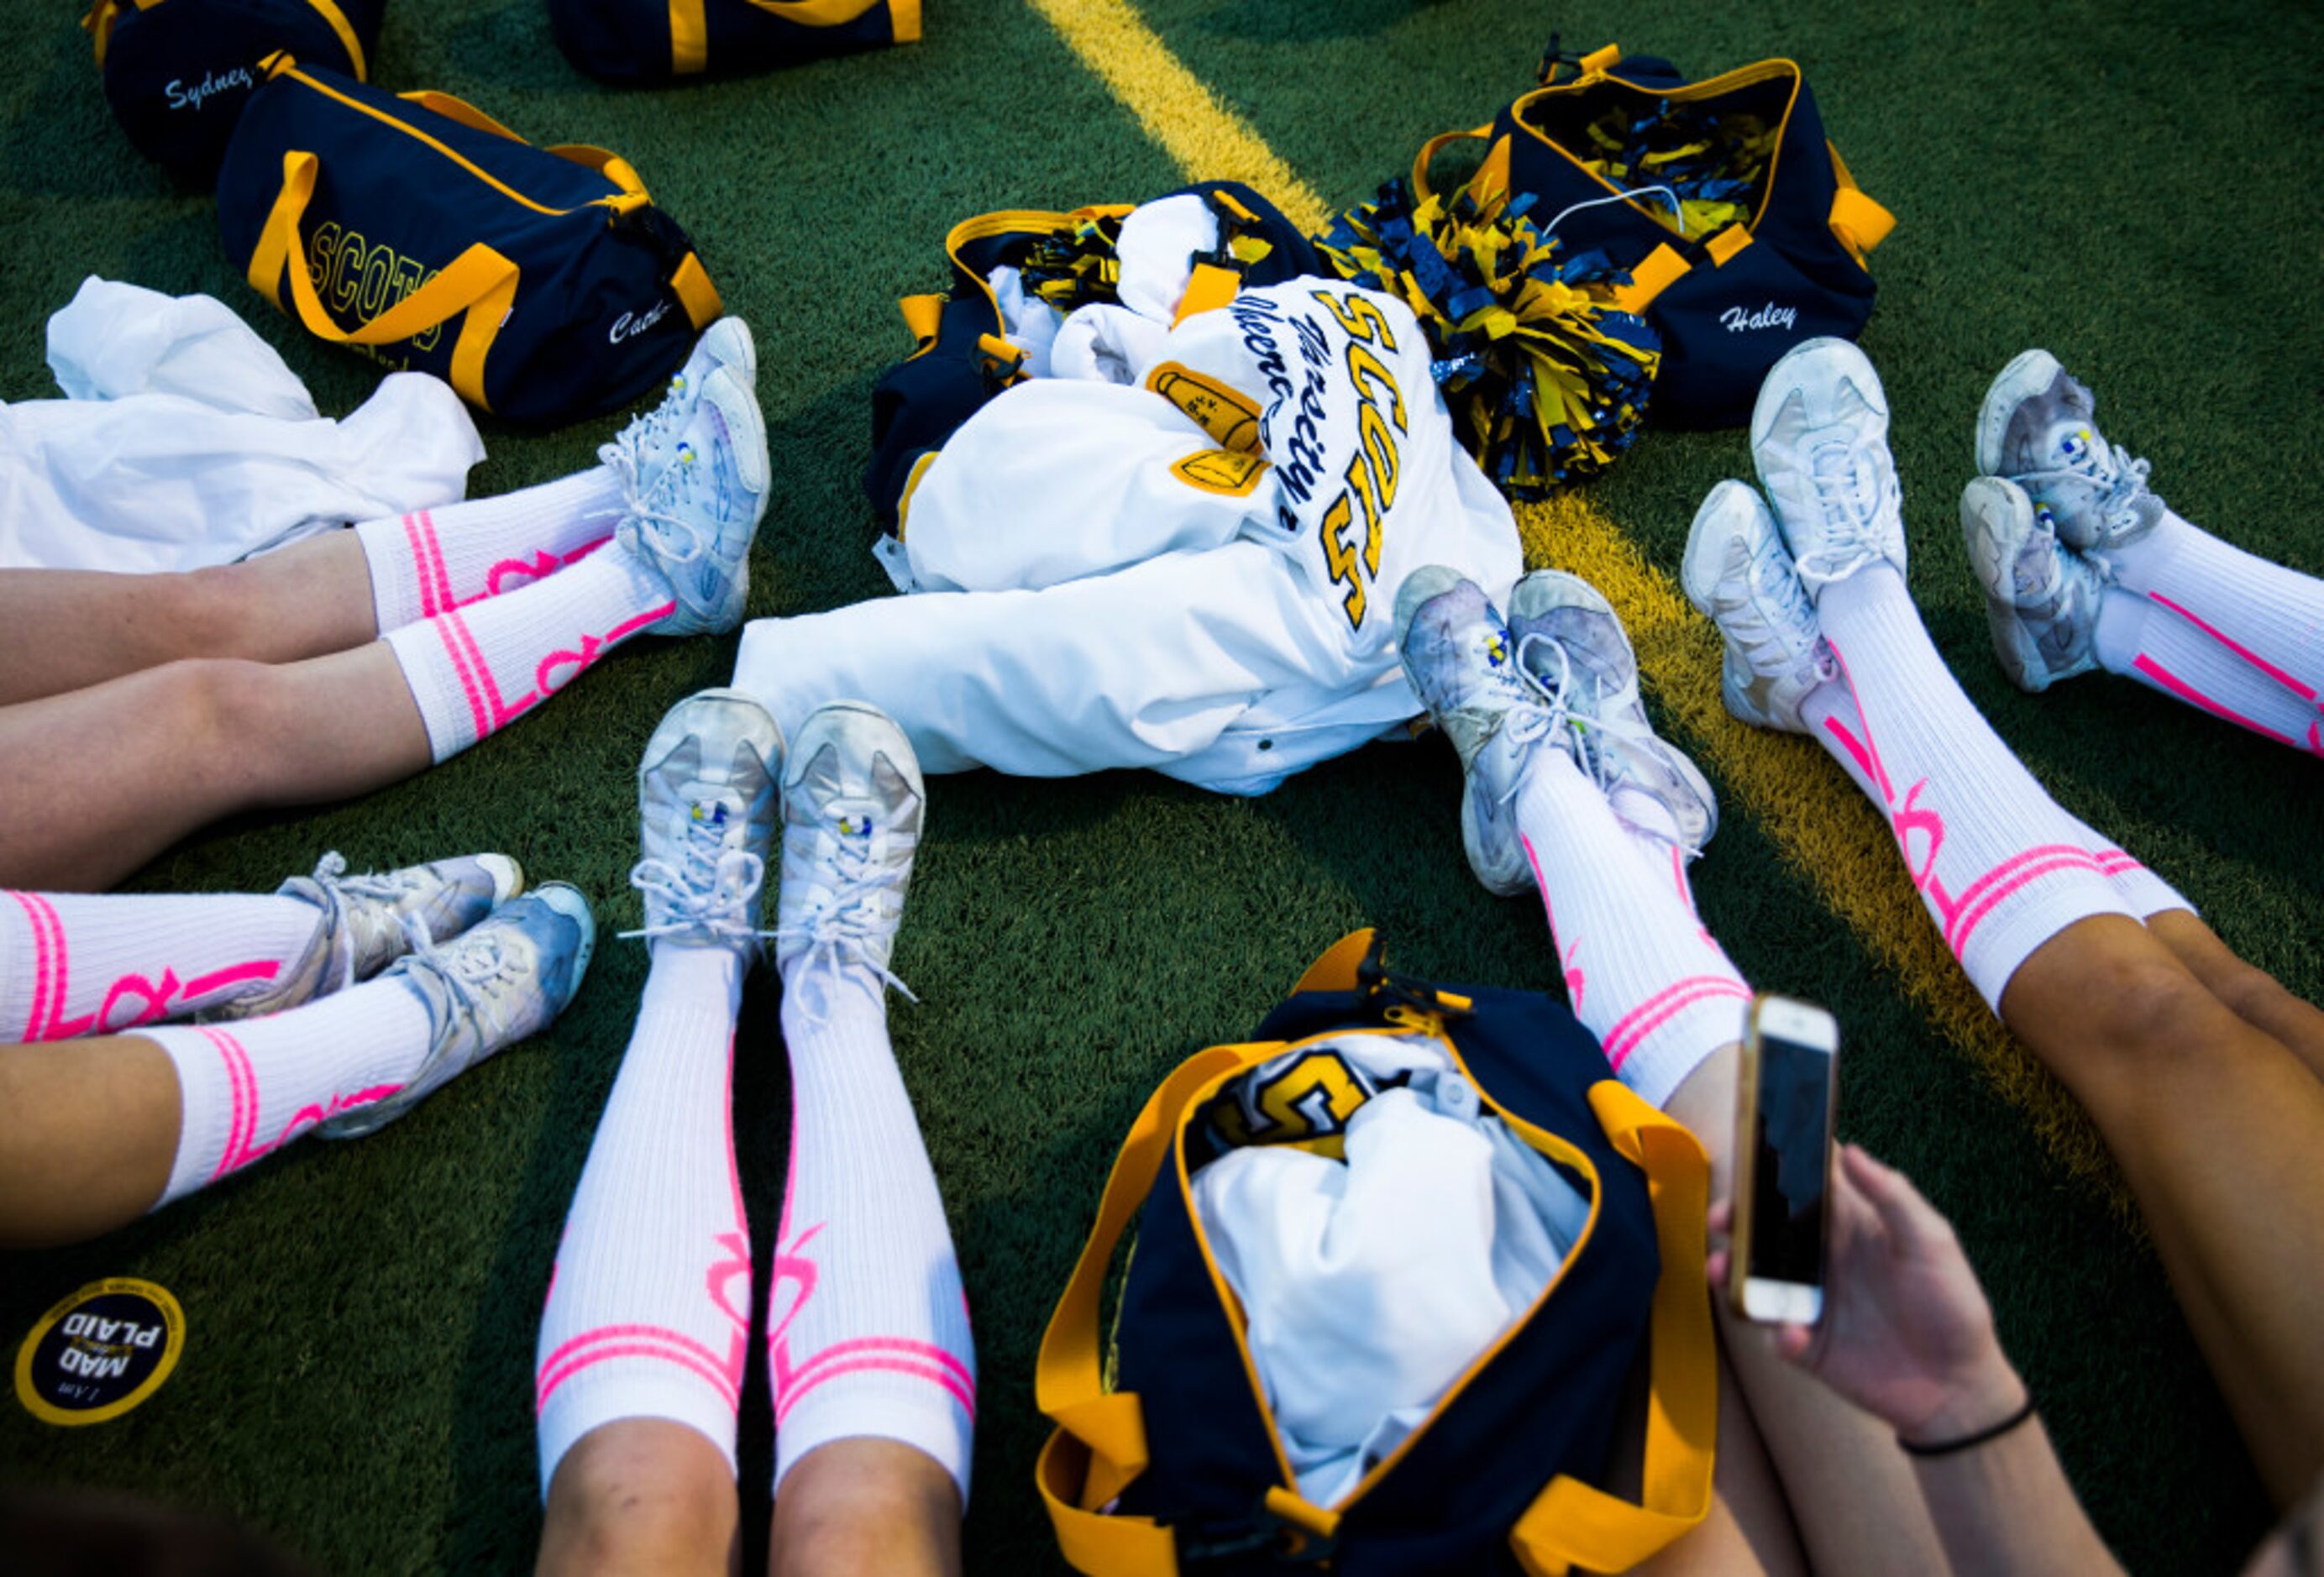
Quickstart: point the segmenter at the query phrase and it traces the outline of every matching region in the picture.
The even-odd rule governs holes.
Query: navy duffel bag
[[[660,82],[693,76],[756,72],[829,55],[918,41],[921,31],[920,0],[549,0],[552,26],[558,46],[578,68],[602,79],[626,82]]]
[[[349,347],[391,368],[441,376],[472,405],[523,426],[553,427],[615,411],[666,381],[720,309],[719,296],[683,231],[656,207],[628,162],[605,150],[576,145],[537,149],[469,105],[440,93],[389,95],[333,73],[278,59],[243,115],[219,174],[218,206],[222,243],[255,289],[320,339]]]
[[[244,105],[266,78],[262,62],[280,51],[366,81],[386,0],[98,0],[82,23],[91,34],[108,105],[134,146],[183,182],[206,187],[215,179],[223,152]]]

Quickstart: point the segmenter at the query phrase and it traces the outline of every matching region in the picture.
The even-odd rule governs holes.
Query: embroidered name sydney
[[[1750,311],[1739,305],[1728,308],[1720,315],[1720,322],[1730,334],[1778,327],[1789,330],[1795,326],[1796,309],[1793,307],[1779,307],[1771,302],[1757,311]]]
[[[180,79],[172,79],[163,89],[172,109],[198,109],[207,98],[234,87],[248,90],[254,86],[248,67],[238,67],[225,73],[207,72],[200,83],[189,88]]]

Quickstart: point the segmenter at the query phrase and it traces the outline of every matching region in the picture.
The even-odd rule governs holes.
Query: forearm
[[[2038,1415],[1993,1438],[1955,1452],[1913,1457],[1918,1485],[1954,1572],[1989,1577],[2080,1576],[2122,1572],[2078,1502]],[[1948,1418],[1918,1439],[1956,1439],[2009,1414],[1987,1412],[1970,1423]],[[2013,1374],[2009,1379],[2022,1402],[2024,1392]]]

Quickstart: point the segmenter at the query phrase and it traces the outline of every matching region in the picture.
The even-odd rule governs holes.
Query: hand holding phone
[[[1999,1345],[1988,1305],[1949,1223],[1902,1176],[1851,1144],[1840,1149],[1831,1179],[1821,1318],[1814,1326],[1785,1323],[1773,1333],[1777,1351],[1813,1373],[1840,1397],[1880,1418],[1909,1440],[1952,1439],[2006,1417],[2023,1403],[2025,1389]],[[1713,1206],[1709,1225],[1714,1240],[1729,1232],[1737,1213],[1733,1200]],[[1709,1270],[1714,1281],[1729,1276],[1738,1258],[1727,1247],[1712,1253]]]
[[[1765,993],[1754,1000],[1748,1021],[1738,1076],[1734,1213],[1729,1286],[1729,1303],[1743,1317],[1763,1323],[1811,1325],[1821,1316],[1839,1038],[1836,1020],[1824,1008]]]

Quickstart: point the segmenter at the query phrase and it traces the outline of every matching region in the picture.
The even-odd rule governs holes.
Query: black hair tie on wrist
[[[1898,1445],[1910,1455],[1923,1458],[1948,1455],[1977,1447],[2014,1431],[2034,1416],[2036,1410],[2035,1402],[2029,1387],[2025,1401],[2020,1407],[2000,1422],[1985,1428],[1954,1439],[1930,1443],[1920,1443],[1906,1439],[1900,1433],[1896,1437]]]

